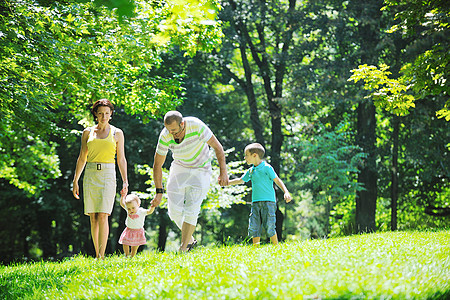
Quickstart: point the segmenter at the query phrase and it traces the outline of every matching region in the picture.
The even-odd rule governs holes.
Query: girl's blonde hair
[[[141,203],[141,202],[140,198],[137,195],[133,194],[128,194],[130,195],[127,195],[124,201],[125,204],[130,203],[134,201],[136,201],[139,207]]]

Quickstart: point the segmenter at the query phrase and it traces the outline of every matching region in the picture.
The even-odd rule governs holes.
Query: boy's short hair
[[[263,158],[265,154],[265,150],[263,146],[261,144],[257,143],[253,143],[248,145],[247,145],[244,151],[245,152],[249,151],[251,154],[256,153],[259,157],[261,159]]]
[[[169,125],[173,123],[174,121],[178,123],[176,124],[178,125],[183,121],[183,117],[181,113],[177,111],[170,111],[166,113],[164,117],[164,124]]]
[[[134,201],[135,201],[139,204],[137,205],[140,206],[141,202],[140,198],[137,195],[133,194],[128,194],[125,199],[125,201],[124,199],[125,204],[130,203]]]

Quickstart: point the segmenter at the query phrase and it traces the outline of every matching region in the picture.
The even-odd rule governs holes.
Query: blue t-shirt
[[[264,161],[262,161],[257,167],[253,166],[240,178],[245,182],[252,181],[252,202],[261,201],[269,201],[276,202],[275,191],[273,185],[273,181],[277,176],[272,166]]]

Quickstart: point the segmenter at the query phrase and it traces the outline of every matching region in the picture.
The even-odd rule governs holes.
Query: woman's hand
[[[78,183],[79,182],[75,181],[73,183],[72,191],[73,195],[76,199],[80,199],[79,196],[79,188]]]

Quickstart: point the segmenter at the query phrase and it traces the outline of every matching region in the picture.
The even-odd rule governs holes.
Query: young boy
[[[260,245],[261,227],[265,228],[272,244],[278,244],[277,234],[275,230],[276,214],[276,204],[275,191],[273,185],[273,181],[283,190],[285,202],[290,202],[292,198],[289,192],[283,182],[277,175],[271,165],[262,160],[265,154],[265,149],[260,143],[253,143],[246,146],[245,151],[245,159],[248,164],[253,166],[240,178],[234,179],[229,181],[229,185],[241,184],[250,180],[252,181],[252,203],[248,233],[252,238],[254,247]]]

